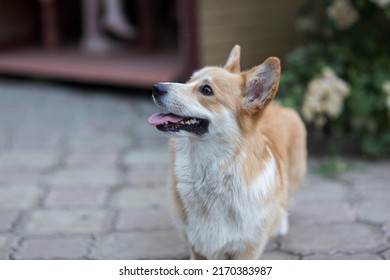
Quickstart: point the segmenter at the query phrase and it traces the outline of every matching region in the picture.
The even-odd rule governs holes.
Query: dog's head
[[[161,109],[161,113],[154,114],[148,120],[149,124],[156,126],[159,130],[176,137],[190,136],[201,138],[214,135],[238,133],[250,129],[258,120],[262,112],[274,97],[278,88],[280,76],[280,60],[274,57],[269,58],[260,65],[244,72],[240,72],[240,47],[236,45],[232,50],[224,67],[206,67],[195,72],[187,83],[160,83],[153,85],[152,94],[155,104]]]

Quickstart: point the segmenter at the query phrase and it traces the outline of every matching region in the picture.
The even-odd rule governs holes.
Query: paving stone
[[[363,201],[357,204],[356,208],[358,217],[364,220],[368,220],[374,222],[381,223],[386,222],[390,222],[390,200],[386,198],[387,199]]]
[[[83,234],[100,233],[107,230],[110,224],[113,215],[108,210],[97,209],[91,210],[35,210],[26,221],[22,230],[27,234],[33,235],[42,234]]]
[[[150,95],[148,95],[146,99],[144,98],[135,98],[133,102],[132,101],[133,108],[132,109],[136,111],[136,114],[140,120],[145,120],[151,115],[157,111],[158,109],[154,103]],[[158,130],[153,127],[155,130]]]
[[[131,146],[132,142],[131,138],[123,134],[119,133],[103,131],[93,131],[95,132],[83,133],[79,135],[74,135],[71,139],[70,146],[72,150],[85,150],[89,151],[102,149],[103,150],[107,149],[111,150],[114,148],[117,150],[126,147]]]
[[[97,259],[179,259],[186,259],[189,257],[189,253],[185,245],[182,240],[175,231],[169,230],[162,230],[164,231],[143,232],[121,233],[114,233],[98,238],[95,248],[92,253],[92,258]]]
[[[17,212],[12,212],[8,211],[6,212],[0,212],[0,232],[7,232],[11,230],[14,224],[18,218],[19,217],[19,213]]]
[[[389,237],[390,237],[390,222],[383,225],[383,230],[386,236]]]
[[[341,176],[342,179],[351,183],[354,185],[365,186],[377,185],[379,183],[385,182],[390,180],[390,172],[389,174],[390,166],[390,161],[370,162],[360,161],[355,168],[355,169],[346,173]],[[356,163],[353,164],[356,165]]]
[[[35,125],[28,130],[24,129],[19,129],[14,133],[12,141],[12,150],[27,149],[51,149],[60,148],[63,140],[63,135],[55,130],[50,130],[46,127],[44,128],[40,128]]]
[[[40,188],[34,185],[29,185],[19,185],[4,187],[0,187],[0,211],[9,210],[23,210],[28,209],[35,206],[42,192]]]
[[[371,189],[380,188],[390,188],[388,180],[390,180],[388,178],[383,176],[381,177],[377,177],[370,173],[365,173],[365,176],[356,180],[353,181],[353,187],[359,190],[364,191],[370,191]]]
[[[89,238],[65,234],[95,234],[98,242],[92,256],[103,259],[172,258],[188,258],[188,252],[170,225],[170,217],[167,210],[172,205],[166,184],[169,166],[169,157],[167,137],[145,122],[149,116],[157,110],[150,98],[119,98],[106,92],[90,95],[78,94],[84,90],[33,82],[8,81],[0,79],[0,233],[0,258],[8,258],[12,248],[17,249],[15,257],[28,256],[35,258],[85,258],[86,247],[91,245]],[[307,258],[343,258],[364,259],[389,258],[390,226],[389,214],[390,161],[371,162],[353,159],[355,169],[332,180],[326,179],[311,172],[320,160],[309,157],[309,173],[291,208],[291,229],[287,236],[277,241],[270,240],[264,256],[275,259],[288,259],[303,255]],[[381,224],[381,231],[375,227],[364,224],[352,223],[356,211],[359,218]],[[43,202],[44,209],[37,209],[38,200],[42,197],[44,189],[36,188],[42,183],[48,183],[48,191]],[[114,225],[114,215],[108,210],[103,210],[104,199],[109,197],[109,207],[116,208],[119,215]],[[353,212],[345,203],[351,200],[351,194],[356,195]],[[19,234],[25,235],[21,247],[15,246]],[[117,163],[125,164],[126,170],[118,170]],[[42,171],[56,167],[49,175]],[[64,158],[60,158],[62,151],[68,151]],[[120,154],[124,149],[129,150],[124,154]],[[280,240],[282,249],[277,245]],[[289,253],[283,251],[284,246]]]
[[[119,183],[119,175],[117,170],[113,168],[101,167],[89,168],[68,168],[59,170],[47,176],[46,183],[54,187],[93,187],[97,188],[102,187],[107,187],[115,185]]]
[[[352,210],[348,205],[344,203],[329,202],[316,203],[296,204],[289,208],[289,215],[290,223],[297,224],[307,224],[324,223],[347,222],[352,222],[355,218],[355,214]]]
[[[155,147],[167,147],[168,137],[161,132],[159,131],[154,127],[147,124],[147,120],[149,116],[153,114],[154,113],[149,113],[151,114],[145,115],[141,118],[138,117],[138,121],[143,124],[146,123],[146,125],[141,125],[132,127],[132,131],[135,139],[138,140],[137,143],[140,147],[149,148],[154,146]],[[154,112],[155,113],[156,112],[156,108]]]
[[[379,256],[375,254],[335,254],[327,255],[323,254],[319,254],[317,255],[312,255],[303,257],[304,260],[380,260],[383,259]]]
[[[319,178],[316,176],[309,176],[309,179],[305,181],[304,185],[296,194],[293,198],[297,203],[307,203],[314,202],[312,203],[321,202],[339,202],[343,201],[347,199],[347,191],[340,182],[323,178]]]
[[[299,256],[284,252],[276,250],[275,251],[265,252],[263,253],[259,259],[262,260],[298,260],[299,258]]]
[[[267,252],[271,251],[275,251],[279,247],[277,241],[276,243],[276,238],[271,238],[268,242],[264,251]]]
[[[358,185],[355,187],[360,198],[363,199],[382,200],[390,197],[390,185],[388,181],[385,183],[381,183],[373,184],[368,186],[364,185],[365,186]]]
[[[11,138],[10,136],[11,134],[10,129],[4,127],[4,128],[0,126],[0,149],[4,149],[9,143]]]
[[[44,202],[44,207],[55,208],[69,208],[92,207],[102,207],[108,194],[107,190],[97,189],[99,190],[93,189],[51,189]]]
[[[118,157],[118,153],[114,152],[110,151],[112,152],[102,152],[98,153],[94,152],[77,152],[71,153],[66,157],[65,162],[66,165],[69,166],[85,167],[86,166],[113,166],[117,163]]]
[[[309,170],[309,171],[304,178],[303,182],[302,183],[302,187],[303,189],[308,188],[319,185],[324,185],[324,179],[326,183],[331,184],[335,182],[337,182],[336,181],[332,179],[328,179],[320,175],[314,173],[310,171],[310,167]],[[309,159],[309,161],[312,161],[314,159]],[[309,163],[308,161],[308,165],[310,165]]]
[[[81,259],[86,258],[87,252],[90,245],[92,241],[92,239],[88,237],[69,237],[65,238],[51,237],[42,237],[44,238],[25,239],[22,243],[15,254],[12,256],[16,259],[23,259],[27,260],[36,259]]]
[[[39,182],[41,180],[42,176],[39,172],[35,171],[27,170],[20,171],[22,170],[5,171],[1,171],[0,169],[0,186],[2,185],[23,184],[27,183],[30,184]]]
[[[0,260],[4,260],[9,259],[9,256],[12,248],[15,244],[15,239],[9,234],[0,234]]]
[[[137,146],[141,148],[141,149],[150,148],[155,150],[162,147],[168,147],[168,138],[165,136],[161,134],[163,133],[156,131],[157,132],[152,131],[154,132],[147,132],[148,135],[142,137],[142,135],[135,135],[135,140],[137,144]]]
[[[171,202],[168,192],[167,188],[124,188],[115,192],[112,196],[110,203],[110,205],[121,209],[150,208],[155,209],[166,208],[170,208]]]
[[[24,170],[38,170],[36,171],[44,170],[48,168],[53,166],[59,162],[59,153],[51,151],[14,150],[13,150],[0,153],[0,170],[6,171],[17,170],[15,171]]]
[[[390,249],[389,249],[385,251],[380,254],[387,260],[390,260]]]
[[[121,231],[147,231],[159,229],[169,229],[173,228],[172,216],[168,209],[134,209],[130,210],[121,211],[115,229]]]
[[[339,252],[346,252],[350,253],[376,250],[385,244],[385,241],[379,230],[371,226],[354,223],[344,223],[340,224],[328,224],[306,225],[292,225],[288,234],[282,241],[281,249],[302,254],[318,254],[324,252],[332,253]]]
[[[390,179],[390,172],[389,174],[390,166],[390,160],[388,159],[384,159],[384,160],[373,162],[365,162],[366,166],[368,166],[369,170],[375,174],[373,175],[378,175],[382,177],[386,177]]]
[[[131,186],[138,187],[162,187],[166,188],[168,180],[169,169],[168,165],[160,165],[162,166],[144,167],[146,166],[140,167],[132,167],[125,175],[125,179],[127,184]]]
[[[158,165],[156,166],[163,165],[169,165],[170,159],[169,161],[168,145],[163,146],[156,149],[141,149],[133,150],[127,153],[124,158],[124,164],[130,166],[140,166],[144,165],[151,166]]]

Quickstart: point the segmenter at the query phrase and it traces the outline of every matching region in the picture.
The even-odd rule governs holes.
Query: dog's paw
[[[279,236],[283,236],[287,235],[287,234],[289,230],[289,224],[288,213],[284,213],[281,218],[279,225],[279,227],[278,232],[277,232]]]

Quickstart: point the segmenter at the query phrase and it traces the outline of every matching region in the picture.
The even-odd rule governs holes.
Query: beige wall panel
[[[272,1],[268,0],[199,0],[198,5],[198,26],[200,62],[202,66],[207,65],[222,65],[226,59],[227,55],[234,44],[240,44],[242,48],[242,68],[248,68],[259,63],[269,56],[277,56],[281,57],[294,48],[302,39],[295,29],[295,22],[297,13],[304,0],[276,0]]]

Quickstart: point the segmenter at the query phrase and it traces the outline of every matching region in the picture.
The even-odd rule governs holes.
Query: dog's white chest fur
[[[235,162],[226,168],[227,152],[212,146],[196,146],[190,145],[189,141],[178,141],[176,145],[176,157],[174,169],[177,180],[177,190],[183,203],[187,217],[187,223],[180,223],[180,227],[184,232],[189,242],[195,251],[209,258],[218,258],[221,253],[233,253],[240,250],[246,245],[258,239],[262,229],[262,225],[272,209],[270,205],[260,205],[261,198],[267,196],[270,188],[274,187],[275,177],[275,159],[271,156],[264,168],[250,186],[246,185],[243,175],[241,162],[246,158],[242,153]]]

